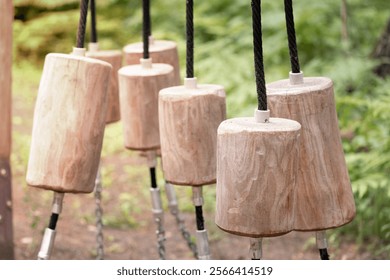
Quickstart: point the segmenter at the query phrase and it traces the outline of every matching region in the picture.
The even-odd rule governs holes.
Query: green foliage
[[[316,1],[294,1],[294,7],[300,62],[306,76],[327,76],[333,79],[340,127],[343,137],[343,144],[358,212],[354,221],[336,231],[336,236],[346,235],[363,245],[370,241],[375,253],[389,257],[385,252],[390,252],[390,109],[390,79],[382,80],[375,76],[372,70],[377,62],[369,58],[388,18],[388,0],[348,0],[348,41],[341,41],[340,0]],[[212,83],[224,85],[227,93],[227,108],[229,117],[251,115],[256,105],[253,59],[250,1],[244,0],[230,1],[195,1],[195,71],[200,83]],[[29,22],[16,21],[14,28],[14,48],[15,60],[25,68],[21,62],[28,60],[40,66],[47,52],[70,52],[74,44],[78,21],[78,10],[53,11],[41,12]],[[99,2],[98,15],[99,38],[103,48],[120,48],[128,43],[141,40],[142,16],[141,1],[108,0]],[[287,77],[289,69],[288,51],[283,8],[283,1],[263,1],[263,34],[266,80],[270,82]],[[152,1],[152,25],[154,38],[177,40],[183,75],[185,62],[185,1],[173,0],[169,1]],[[121,220],[106,221],[106,224],[134,224],[128,213],[140,211],[135,200],[127,194],[121,194],[120,201]],[[110,145],[104,145],[103,156],[119,153],[122,145],[119,139],[120,128],[115,126],[106,130],[106,136],[110,138]],[[178,189],[178,196],[181,200],[180,207],[185,211],[192,211],[190,189]],[[208,212],[214,211],[215,191],[207,189],[205,193]],[[127,174],[143,185],[147,185],[139,176],[147,175],[138,170],[127,170]],[[48,6],[50,1],[33,1],[40,4]],[[22,120],[16,116],[13,121],[18,125]],[[16,5],[25,3],[29,1],[16,1]],[[32,101],[31,95],[22,97]],[[23,155],[18,155],[24,164]],[[27,140],[16,139],[16,143]]]

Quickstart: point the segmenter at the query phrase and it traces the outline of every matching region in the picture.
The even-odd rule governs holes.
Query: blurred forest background
[[[339,229],[329,231],[330,241],[334,243],[346,241],[359,245],[359,249],[370,252],[370,258],[390,259],[390,76],[386,76],[385,65],[390,63],[390,4],[388,0],[333,0],[321,1],[297,0],[293,2],[300,60],[305,76],[327,76],[334,80],[338,116],[345,154],[356,202],[357,215],[353,222]],[[12,165],[16,183],[25,187],[25,175],[28,158],[31,130],[32,114],[45,55],[51,52],[69,53],[75,44],[79,14],[77,0],[14,0],[15,10],[14,35],[14,112],[13,121],[14,129]],[[250,0],[215,0],[211,1],[195,1],[195,73],[200,83],[213,83],[225,86],[227,94],[227,111],[229,117],[252,115],[256,102],[253,59]],[[101,49],[121,49],[128,43],[141,41],[142,1],[118,0],[97,0],[98,34]],[[281,1],[263,1],[263,34],[266,82],[287,78],[290,68],[283,5]],[[185,0],[151,0],[152,34],[157,39],[173,40],[178,43],[182,77],[185,72]],[[136,226],[137,222],[129,213],[145,211],[130,194],[121,193],[116,203],[118,215],[106,215],[106,226]],[[102,155],[103,159],[112,155],[129,156],[123,149],[121,124],[113,124],[106,129],[106,137]],[[112,188],[117,176],[109,163],[103,166],[104,187],[108,189]],[[140,182],[136,170],[127,172],[123,182],[137,182],[146,186],[144,196],[148,198],[147,187],[148,183],[147,174]],[[215,191],[211,189],[206,192],[206,212],[214,212]],[[31,211],[28,223],[32,228],[44,229]],[[181,204],[181,211],[193,212],[189,198]],[[381,57],[381,51],[387,39],[388,57]],[[179,196],[190,197],[190,190],[179,189]],[[107,202],[113,199],[103,192],[103,200]],[[46,196],[48,212],[51,198]],[[24,198],[27,202],[31,197],[26,193]],[[387,32],[386,40],[380,40]],[[42,218],[44,224],[47,218]]]

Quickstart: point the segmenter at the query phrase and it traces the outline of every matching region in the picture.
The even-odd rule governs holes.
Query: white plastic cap
[[[100,51],[99,50],[99,43],[97,42],[90,42],[88,45],[88,50],[92,52]]]
[[[304,83],[304,79],[303,81],[304,76],[302,71],[299,73],[292,73],[290,70],[289,74],[289,78],[291,86],[292,85],[299,85]]]
[[[266,111],[255,109],[254,114],[255,121],[259,123],[265,123],[269,122],[270,114],[270,110],[264,110]]]
[[[197,78],[195,77],[191,78],[185,78],[184,81],[184,86],[188,89],[196,89],[197,87]]]
[[[73,50],[72,55],[83,56],[85,56],[86,52],[86,49],[85,48],[81,48],[73,47]]]
[[[151,69],[152,67],[152,60],[151,58],[147,58],[147,59],[142,58],[140,59],[140,63],[142,67],[142,68],[147,69]]]

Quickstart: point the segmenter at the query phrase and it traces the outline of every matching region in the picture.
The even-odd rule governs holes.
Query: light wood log
[[[223,230],[233,234],[258,238],[262,237],[282,235],[293,230],[294,222],[294,214],[295,188],[298,168],[300,124],[291,120],[275,118],[270,118],[269,123],[257,123],[254,118],[235,118],[224,121],[218,128],[217,163],[217,193],[215,222]]]
[[[12,139],[11,135],[12,123],[11,125],[12,113],[11,107],[12,91],[12,44],[13,10],[13,5],[11,0],[2,0],[0,3],[0,260],[10,260],[14,259],[12,204],[12,178],[10,162],[11,148],[11,143]]]
[[[316,231],[341,226],[351,221],[355,215],[355,207],[354,200],[340,137],[333,90],[333,84],[330,79],[322,77],[304,78],[304,83],[300,85],[290,85],[289,80],[278,81],[267,85],[268,100],[271,116],[294,119],[302,124],[302,135],[296,206],[295,229],[303,231]]]
[[[150,56],[154,63],[159,63],[172,65],[174,68],[174,85],[181,85],[180,71],[180,67],[177,47],[176,43],[172,41],[162,40],[150,40],[149,49]],[[140,60],[143,56],[143,43],[141,42],[130,44],[125,46],[123,50],[125,54],[125,64],[130,65],[138,64]]]
[[[160,148],[159,119],[158,121],[158,94],[161,89],[167,87],[174,85],[174,76],[173,67],[167,64],[153,63],[151,68],[146,68],[140,64],[136,65],[125,66],[119,70],[120,102],[120,109],[124,132],[124,143],[126,148],[133,150],[154,150]]]
[[[97,59],[102,60],[110,64],[111,64],[112,68],[109,88],[108,89],[108,105],[106,117],[106,124],[114,123],[120,120],[119,90],[118,81],[118,71],[122,66],[122,52],[118,50],[101,50],[97,51],[88,51],[85,56]]]
[[[86,193],[92,192],[98,169],[104,133],[107,104],[107,89],[109,84],[111,65],[103,61],[80,56],[60,54],[48,54],[46,57],[35,108],[30,155],[27,173],[27,182],[30,186],[47,189],[59,192]]]
[[[185,86],[179,86],[160,90],[159,105],[160,131],[161,141],[162,167],[166,181],[178,185],[198,186],[215,183],[216,177],[216,151],[217,129],[219,125],[226,117],[225,92],[223,87],[218,85],[199,85],[195,88],[189,88]]]
[[[0,8],[1,8],[0,21],[0,158],[9,159],[11,152],[11,106],[12,68],[12,30],[13,10],[12,1],[1,1]]]

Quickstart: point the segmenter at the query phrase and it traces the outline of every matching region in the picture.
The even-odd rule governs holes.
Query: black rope
[[[195,206],[196,214],[196,218],[197,230],[203,230],[205,229],[204,224],[204,220],[202,206]]]
[[[78,29],[77,38],[77,42],[76,47],[79,48],[83,48],[84,46],[85,34],[86,28],[86,24],[88,9],[88,0],[81,0],[80,3],[80,17]]]
[[[90,4],[91,20],[91,41],[92,43],[96,43],[98,42],[97,33],[96,16],[96,9],[95,0],[91,0]]]
[[[193,78],[194,76],[194,32],[193,11],[193,0],[187,0],[186,3],[186,77],[189,78]]]
[[[266,87],[264,71],[262,40],[261,10],[261,0],[252,0],[251,4],[252,8],[252,16],[253,34],[254,54],[255,68],[255,72],[257,92],[258,106],[258,110],[263,110],[263,111],[267,110],[267,102]]]
[[[48,228],[52,230],[55,230],[56,228],[57,223],[59,216],[59,214],[53,213],[52,212],[50,219]]]
[[[321,260],[329,260],[329,257],[328,252],[326,248],[322,249],[319,249],[319,253],[320,253]]]
[[[149,36],[151,32],[151,27],[150,29],[151,24],[150,17],[150,4],[149,0],[143,0],[143,57],[144,59],[148,59],[149,57]]]
[[[289,50],[290,55],[291,69],[292,73],[300,73],[300,66],[299,62],[297,44],[296,39],[296,35],[294,23],[293,7],[292,0],[284,0],[285,12],[286,24],[288,40]]]
[[[156,188],[158,187],[157,184],[156,176],[156,172],[154,167],[151,167],[150,170],[151,186],[152,188]]]

